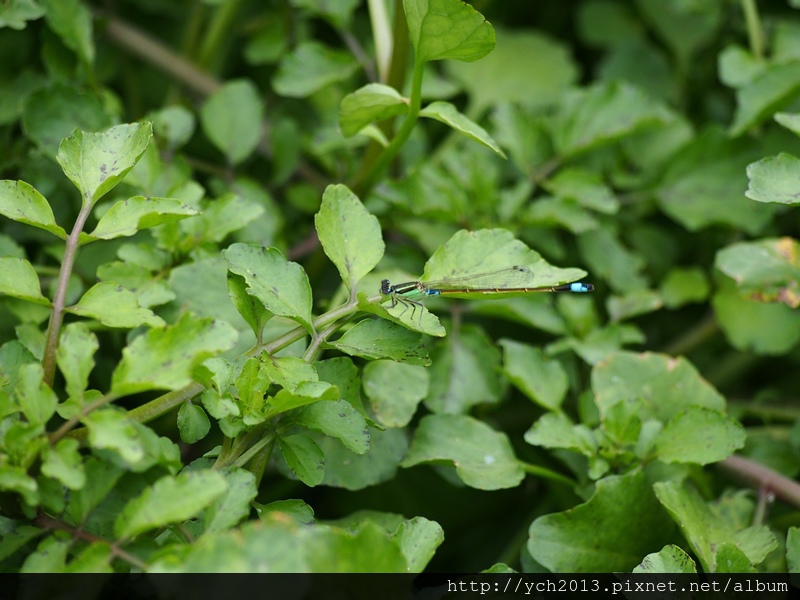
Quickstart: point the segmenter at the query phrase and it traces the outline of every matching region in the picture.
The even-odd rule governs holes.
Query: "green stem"
[[[765,43],[764,34],[755,0],[740,0],[745,17],[748,33],[750,48],[754,58],[758,61],[763,61],[764,57]]]
[[[197,62],[202,67],[208,69],[213,60],[219,62],[220,52],[220,47],[225,39],[229,38],[231,24],[234,20],[240,5],[240,0],[228,0],[218,5],[214,12],[204,40],[199,52]]]
[[[260,486],[264,473],[269,462],[274,445],[274,443],[264,447],[257,453],[254,456],[246,468],[256,477],[256,489]]]
[[[365,176],[354,184],[354,192],[360,197],[366,197],[369,193],[385,170],[398,154],[409,137],[418,119],[421,106],[421,92],[423,73],[423,62],[417,61],[414,67],[409,109],[408,113],[402,125],[390,144],[384,150],[373,164],[369,167]]]
[[[58,279],[45,341],[43,361],[43,381],[52,387],[54,379],[58,342],[64,317],[65,303],[69,279],[73,269],[78,247],[80,235],[92,208],[91,198],[85,198],[82,206],[72,230],[67,238],[65,250]]]
[[[572,489],[578,484],[575,481],[555,471],[519,460],[517,461],[526,473],[561,483],[568,486]]]
[[[384,82],[388,81],[388,77],[393,50],[393,38],[386,8],[385,0],[367,0],[373,35],[377,67],[380,81]]]
[[[243,467],[252,458],[256,456],[260,451],[270,445],[274,444],[275,438],[274,432],[271,432],[263,437],[235,459],[232,466]]]

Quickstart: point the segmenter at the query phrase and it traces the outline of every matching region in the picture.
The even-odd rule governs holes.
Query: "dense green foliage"
[[[800,413],[799,409],[800,267],[796,205],[800,199],[800,1],[773,2],[767,12],[753,0],[584,0],[568,3],[515,0],[211,0],[153,1],[13,0],[0,7],[0,354],[0,569],[7,571],[503,571],[783,571],[800,569]],[[514,287],[552,286],[579,280],[595,284],[594,294],[508,293],[485,298],[430,299],[423,305],[379,294],[383,278],[395,283],[484,273],[515,266],[529,277]]]

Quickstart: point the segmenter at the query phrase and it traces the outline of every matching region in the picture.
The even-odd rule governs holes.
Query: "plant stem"
[[[224,39],[229,36],[230,28],[233,21],[239,8],[240,0],[228,0],[225,2],[218,4],[214,12],[204,40],[201,46],[197,61],[200,66],[206,69],[210,69],[212,61],[218,61],[221,55],[220,51],[220,47]]]
[[[518,460],[518,462],[526,473],[562,483],[573,489],[577,484],[575,481],[555,471],[542,467]]]
[[[740,0],[745,17],[748,33],[750,48],[754,58],[760,62],[764,60],[764,55],[765,43],[763,29],[761,25],[757,7],[754,0]]]
[[[739,475],[754,487],[773,492],[775,496],[795,506],[800,508],[800,484],[793,480],[783,476],[768,468],[754,461],[737,455],[733,455],[719,463],[720,468],[729,472]]]
[[[409,109],[407,114],[399,130],[391,142],[383,151],[374,163],[368,167],[366,175],[354,184],[353,191],[360,197],[365,197],[372,189],[381,175],[398,154],[409,137],[418,119],[421,106],[421,92],[423,73],[423,62],[417,61],[414,67]]]
[[[45,341],[43,360],[44,382],[52,387],[55,373],[56,357],[60,332],[63,322],[66,297],[69,279],[73,269],[78,247],[79,239],[92,208],[91,198],[85,198],[72,230],[67,238],[65,250],[58,279]]]

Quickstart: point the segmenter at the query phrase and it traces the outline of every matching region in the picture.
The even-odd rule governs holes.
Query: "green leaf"
[[[320,242],[326,254],[338,269],[344,283],[351,290],[355,290],[358,281],[375,267],[382,257],[385,249],[378,220],[366,210],[358,198],[345,185],[329,185],[324,192],[321,207],[315,218],[315,224]]]
[[[95,52],[93,37],[93,28],[92,15],[88,7],[78,0],[44,0],[45,16],[49,27],[56,32],[65,46],[76,52],[84,64],[88,67],[94,62]]]
[[[405,364],[393,361],[375,360],[364,366],[362,380],[363,390],[369,401],[377,422],[386,427],[403,427],[408,424],[416,411],[419,402],[428,395],[429,377],[428,370],[420,366]]]
[[[426,366],[430,364],[430,359],[426,350],[422,344],[420,334],[410,331],[391,322],[380,320],[365,319],[359,322],[338,339],[328,344],[349,355],[372,359],[385,358],[413,365],[421,365]]]
[[[653,488],[658,499],[681,529],[684,536],[706,572],[714,572],[716,568],[716,550],[722,543],[732,543],[745,553],[748,559],[755,564],[761,562],[771,550],[777,547],[777,541],[767,526],[755,526],[740,530],[721,516],[704,502],[698,491],[688,483],[671,480],[654,483]]]
[[[251,328],[259,342],[261,341],[264,327],[272,315],[264,306],[259,299],[247,293],[247,284],[244,278],[228,271],[227,278],[228,295],[239,313]]]
[[[394,307],[384,304],[391,299],[387,298],[380,303],[372,303],[366,294],[360,292],[357,297],[359,310],[376,315],[382,318],[398,324],[410,330],[429,335],[439,337],[445,336],[446,332],[439,319],[424,306],[416,305],[409,306],[398,302]]]
[[[498,402],[504,390],[504,383],[500,375],[501,357],[499,350],[483,329],[472,325],[465,325],[460,328],[459,335],[449,337],[441,344],[436,346],[430,371],[429,395],[424,404],[435,413],[465,413],[478,404]]]
[[[710,287],[706,274],[700,267],[694,268],[672,268],[659,286],[659,292],[665,306],[672,309],[680,307],[688,303],[699,303],[704,301],[708,298]]]
[[[254,475],[245,469],[230,467],[226,467],[220,471],[225,479],[227,487],[226,493],[216,499],[206,510],[204,514],[205,528],[205,534],[216,531],[223,531],[233,527],[247,518],[251,510],[251,503],[255,498],[257,494],[256,480]]]
[[[577,451],[589,458],[597,452],[597,444],[590,429],[582,424],[575,425],[564,413],[546,413],[539,418],[524,435],[524,439],[529,444],[546,448],[560,448]]]
[[[43,369],[39,363],[30,363],[20,366],[16,388],[17,400],[29,423],[36,425],[45,425],[55,412],[58,398],[49,385],[43,381]]]
[[[19,521],[15,521],[5,517],[0,517],[0,560],[5,560],[26,544],[41,534],[42,530],[37,527],[26,525]],[[3,476],[3,468],[0,466],[0,486],[2,486]]]
[[[583,207],[607,214],[615,214],[619,209],[619,202],[611,190],[596,173],[578,168],[567,168],[560,170],[553,176],[543,182],[543,186],[547,191],[560,198],[576,200]]]
[[[420,281],[427,282],[486,273],[515,266],[522,266],[530,270],[530,276],[527,280],[520,282],[515,281],[514,287],[523,287],[527,288],[557,285],[578,280],[587,273],[580,269],[563,269],[550,265],[537,253],[515,238],[511,232],[501,229],[485,229],[476,231],[461,230],[435,252],[427,262]],[[461,298],[476,298],[477,294],[448,294],[448,297]],[[520,293],[508,293],[506,294],[492,294],[491,298],[509,297]]]
[[[737,282],[740,293],[748,295],[751,299],[763,302],[781,302],[793,308],[800,306],[800,293],[797,289],[800,278],[800,244],[791,238],[786,237],[734,244],[718,251],[714,266]]]
[[[56,354],[57,363],[65,379],[67,392],[70,397],[80,398],[88,386],[88,378],[95,365],[93,357],[99,347],[99,343],[95,334],[91,332],[85,323],[70,323],[62,329],[59,345]]]
[[[742,175],[748,165],[759,157],[759,153],[752,143],[744,140],[731,141],[720,129],[712,128],[674,154],[655,191],[660,208],[670,217],[693,232],[716,223],[739,227],[752,234],[760,231],[773,215],[775,208],[771,205],[749,201],[744,194],[746,190]]]
[[[297,45],[293,52],[285,56],[272,79],[272,86],[277,93],[282,96],[296,98],[307,97],[332,83],[342,81],[350,77],[358,69],[358,64],[350,53],[331,49],[321,43],[312,41],[304,41]]]
[[[606,304],[609,316],[611,320],[616,322],[656,311],[662,307],[663,303],[660,295],[656,292],[652,290],[642,289],[629,290],[624,296],[613,296],[608,299]]]
[[[628,401],[641,403],[640,417],[642,421],[652,418],[665,422],[683,410],[692,407],[702,407],[721,412],[725,410],[725,400],[711,385],[702,378],[694,367],[683,357],[674,358],[666,355],[651,353],[618,352],[596,366],[592,373],[592,387],[595,392],[595,400],[601,416],[619,402]]]
[[[9,27],[18,30],[25,29],[27,21],[38,19],[44,15],[45,9],[37,4],[32,0],[19,0],[9,4],[4,4],[0,9],[0,26],[5,27]]]
[[[515,487],[524,479],[524,472],[515,456],[508,437],[503,433],[494,430],[483,422],[464,415],[429,415],[422,419],[416,431],[410,448],[400,466],[408,467],[427,462],[447,461],[452,462],[460,479],[468,486],[484,490],[494,490]]]
[[[250,357],[245,362],[240,373],[235,381],[244,418],[246,424],[250,416],[256,422],[260,422],[265,403],[264,395],[271,382],[269,377],[261,362],[256,357]]]
[[[718,412],[703,408],[692,407],[679,412],[668,421],[656,440],[656,456],[661,460],[668,463],[694,463],[702,465],[720,461],[733,454],[735,450],[744,446],[746,435],[743,427],[736,421]]]
[[[104,282],[113,282],[134,293],[138,304],[143,308],[147,308],[164,304],[176,298],[175,294],[170,288],[167,282],[160,277],[160,269],[156,269],[156,274],[149,268],[128,262],[113,261],[99,266],[97,270],[97,278]]]
[[[243,277],[248,284],[248,293],[258,298],[271,313],[293,319],[311,331],[311,311],[312,299],[311,290],[307,275],[300,265],[289,261],[276,249],[238,243],[230,246],[222,252],[230,271]]]
[[[408,566],[400,547],[398,540],[390,538],[377,524],[366,522],[354,532],[346,532],[332,528],[319,528],[309,540],[308,549],[308,558],[311,572],[407,572]]]
[[[737,110],[729,131],[730,135],[736,137],[769,118],[776,112],[792,101],[800,92],[800,62],[795,61],[783,64],[774,64],[767,67],[762,74],[746,85],[738,89],[736,94],[737,102]]]
[[[102,133],[92,133],[76,130],[60,144],[57,159],[67,177],[72,181],[81,193],[83,205],[93,204],[117,185],[133,167],[145,151],[152,136],[152,127],[150,123],[116,125]]]
[[[207,358],[228,350],[234,346],[237,336],[236,331],[226,323],[208,318],[196,318],[186,312],[176,324],[161,328],[153,329],[133,340],[123,351],[123,357],[112,374],[112,393],[123,395],[151,389],[178,389],[192,382],[191,376],[193,368]]]
[[[779,155],[765,158],[747,166],[749,185],[745,195],[753,200],[764,202],[785,204],[792,205],[800,203],[800,193],[797,188],[800,181],[800,159],[786,153],[780,153]]]
[[[77,304],[66,308],[66,312],[96,319],[108,327],[131,328],[146,325],[156,327],[164,325],[164,321],[150,310],[140,306],[134,293],[113,282],[97,283],[83,294]]]
[[[364,418],[347,402],[343,400],[318,402],[304,407],[294,419],[298,424],[337,439],[347,448],[357,454],[364,454],[369,448],[370,435]]]
[[[743,298],[727,278],[712,299],[712,305],[717,321],[731,345],[740,350],[745,350],[767,355],[778,355],[786,353],[800,341],[800,314],[785,304],[776,302],[767,303]]]
[[[0,294],[3,294],[45,306],[51,306],[50,301],[42,295],[38,277],[32,265],[25,259],[10,257],[1,257],[0,262]]]
[[[177,423],[180,435],[182,441],[188,444],[192,444],[204,438],[210,430],[210,421],[206,413],[202,407],[188,400],[182,404],[178,412]]]
[[[154,132],[157,137],[167,140],[169,149],[176,149],[187,143],[191,138],[195,131],[196,123],[194,112],[188,108],[181,105],[175,104],[158,110],[150,115],[153,123]]]
[[[731,542],[725,542],[716,547],[716,569],[718,573],[758,573],[757,569],[744,553],[744,552]]]
[[[507,158],[505,154],[488,132],[463,114],[459,112],[453,104],[446,102],[437,101],[430,104],[420,111],[419,116],[431,118],[447,125],[471,139],[487,147],[503,158]]]
[[[274,513],[281,513],[281,516],[287,516],[300,524],[309,525],[314,524],[314,513],[313,508],[301,500],[281,500],[268,503],[263,505],[256,502],[252,503],[261,519],[268,517]]]
[[[800,114],[796,113],[776,113],[774,116],[774,120],[794,133],[800,136]]]
[[[43,539],[37,547],[36,551],[28,555],[24,562],[19,569],[19,573],[54,573],[64,571],[67,555],[71,545],[71,541],[56,537],[51,535]]]
[[[394,88],[382,84],[370,83],[347,95],[341,101],[339,116],[339,123],[342,134],[346,137],[351,137],[357,134],[368,125],[374,122],[378,122],[395,116],[408,114],[408,100],[399,94]]]
[[[110,564],[114,557],[113,550],[106,542],[100,542],[91,544],[77,554],[66,567],[64,573],[113,573],[114,571]]]
[[[91,482],[91,485],[83,487],[70,493],[66,513],[74,522],[83,522],[89,515],[108,495],[125,472],[122,467],[106,460],[102,460],[94,456],[88,456],[83,464],[83,469],[86,480]]]
[[[725,47],[718,55],[718,69],[720,81],[728,87],[739,88],[751,83],[757,77],[763,73],[767,65],[766,61],[756,59],[751,52],[736,44],[732,44]]]
[[[67,234],[63,228],[56,224],[52,210],[46,199],[31,185],[23,181],[1,180],[0,185],[0,214],[10,219],[45,230],[64,240],[67,238]]]
[[[644,554],[673,539],[673,529],[660,508],[651,487],[642,471],[637,469],[621,476],[609,476],[597,482],[594,494],[588,501],[564,512],[541,516],[534,520],[529,529],[528,550],[536,561],[552,572],[595,572],[600,570],[629,571],[637,565]]]
[[[77,490],[83,488],[86,483],[86,476],[78,449],[80,443],[74,439],[61,439],[54,447],[48,446],[43,454],[43,460],[41,470],[43,474],[59,481],[71,490]]]
[[[263,135],[262,124],[264,117],[264,107],[257,88],[250,80],[242,79],[227,82],[211,95],[202,107],[200,113],[201,124],[205,133],[214,145],[223,153],[230,164],[238,165],[251,155],[257,147]]]
[[[293,392],[285,389],[279,391],[273,396],[269,398],[264,415],[264,419],[268,419],[286,411],[320,401],[326,401],[337,400],[339,396],[337,388],[326,382],[302,382]]]
[[[566,394],[568,387],[567,373],[558,361],[547,359],[541,349],[511,340],[506,339],[500,341],[504,354],[504,370],[512,384],[519,389],[532,400],[544,408],[550,410],[558,410]]]
[[[670,544],[657,553],[652,553],[647,555],[638,566],[633,569],[632,573],[697,573],[696,565],[692,558],[687,554],[680,547]]]
[[[144,459],[145,454],[143,443],[136,430],[123,412],[113,408],[104,408],[92,412],[81,419],[88,429],[89,444],[94,448],[114,450],[126,463],[133,465]]]
[[[449,60],[442,65],[449,76],[463,84],[470,99],[470,114],[481,114],[488,108],[506,102],[536,110],[547,108],[556,105],[565,91],[579,80],[580,74],[578,66],[572,57],[572,50],[566,43],[529,28],[498,29],[497,44],[494,50],[481,60],[470,63]],[[522,56],[526,57],[524,61],[518,59]]]
[[[435,60],[446,60],[451,59],[471,62],[486,56],[495,47],[495,37],[494,30],[481,14],[469,5],[458,0],[403,0],[410,38],[415,48],[417,64]]]
[[[20,494],[28,506],[34,507],[38,505],[40,501],[40,496],[36,480],[26,474],[25,469],[4,464],[0,466],[0,490],[8,491]]]
[[[262,202],[239,193],[227,193],[209,202],[203,204],[203,213],[196,218],[181,224],[181,229],[188,235],[199,241],[221,242],[230,234],[240,230],[255,221],[266,212]]]
[[[587,89],[566,93],[561,104],[561,108],[554,125],[553,140],[556,148],[563,157],[568,158],[621,140],[651,129],[667,124],[673,117],[665,106],[649,98],[637,88],[623,82],[616,82],[595,85]]]
[[[116,536],[123,538],[131,538],[145,531],[173,523],[180,523],[196,515],[227,491],[227,485],[224,477],[218,472],[210,470],[184,472],[176,476],[168,475],[161,478],[137,497],[129,501],[117,518],[114,527]]]
[[[787,532],[786,547],[786,558],[788,570],[789,573],[796,573],[800,572],[800,527],[793,526],[788,528]]]
[[[196,210],[176,199],[170,198],[152,198],[140,196],[136,196],[126,200],[122,200],[114,204],[103,216],[99,221],[97,227],[87,237],[93,239],[112,239],[125,236],[133,236],[139,231],[163,224],[175,222],[199,214]]]
[[[278,444],[282,454],[288,466],[302,482],[311,487],[318,485],[322,482],[325,471],[325,462],[323,453],[310,437],[303,435],[278,436]]]
[[[23,106],[22,123],[26,134],[47,157],[56,158],[59,143],[77,128],[87,131],[101,131],[113,125],[113,118],[107,113],[102,98],[96,93],[50,80],[49,84],[30,95]]]
[[[272,382],[289,391],[296,391],[300,384],[319,381],[319,377],[314,365],[309,364],[303,359],[292,356],[287,356],[277,357],[264,355],[261,367]]]
[[[327,486],[338,487],[353,491],[390,481],[396,477],[398,465],[405,455],[408,448],[407,433],[402,429],[393,429],[381,430],[368,426],[369,448],[364,454],[357,454],[344,446],[338,440],[314,432],[313,438],[325,456],[325,475],[322,483]]]

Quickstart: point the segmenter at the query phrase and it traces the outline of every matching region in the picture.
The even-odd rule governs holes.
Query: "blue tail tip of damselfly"
[[[575,283],[565,284],[554,288],[554,291],[559,291],[577,293],[585,293],[590,292],[594,290],[594,286],[590,283],[576,282]]]

